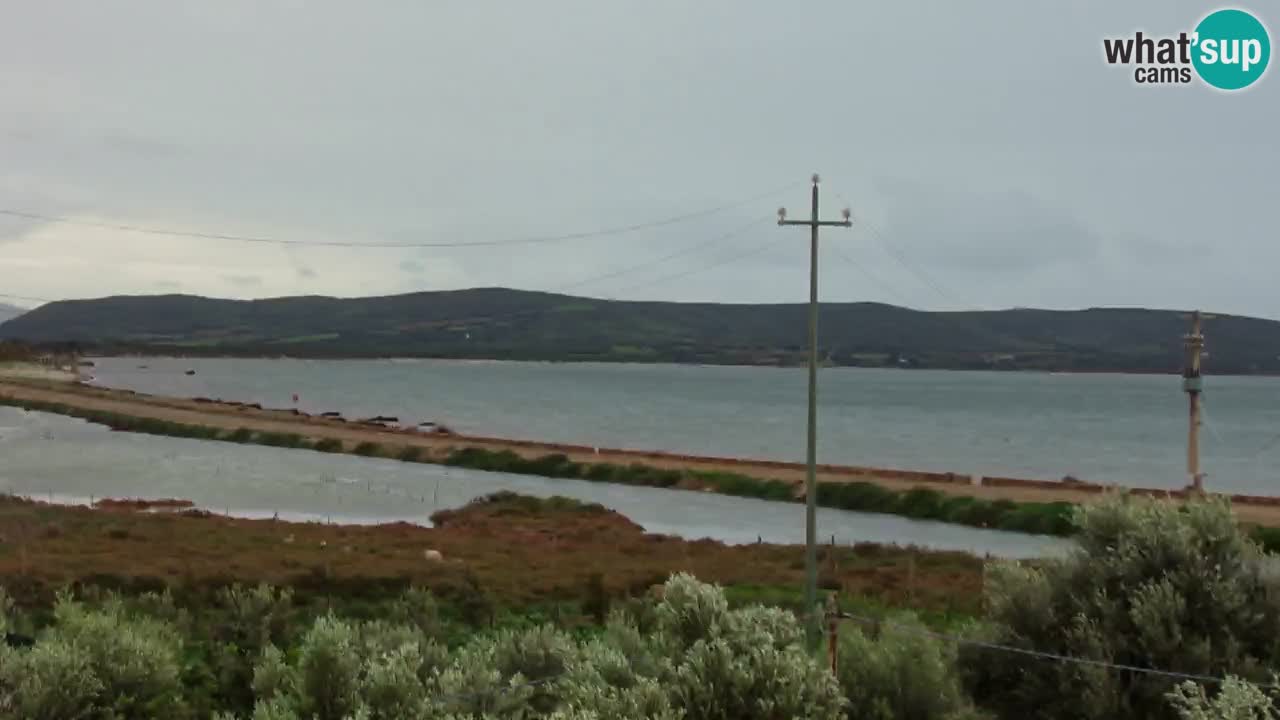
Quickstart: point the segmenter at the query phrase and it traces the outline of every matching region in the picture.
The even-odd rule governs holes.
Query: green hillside
[[[806,306],[613,301],[495,288],[348,299],[310,296],[241,301],[178,295],[117,297],[51,303],[0,325],[0,337],[40,344],[72,342],[92,351],[328,357],[416,356],[540,360],[580,360],[791,365],[805,361]],[[873,303],[831,303],[821,306],[821,352],[829,364],[945,368],[998,368],[1090,371],[1175,372],[1181,365],[1181,339],[1188,322],[1176,311],[1137,309],[1093,309],[1077,311],[1015,310],[984,312],[926,312]],[[1208,324],[1209,371],[1217,373],[1280,373],[1280,321],[1221,315]]]

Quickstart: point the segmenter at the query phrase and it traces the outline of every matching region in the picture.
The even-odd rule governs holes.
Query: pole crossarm
[[[816,223],[811,220],[778,220],[778,224],[783,225],[817,225],[821,228],[850,228],[855,226],[850,220],[820,220]]]

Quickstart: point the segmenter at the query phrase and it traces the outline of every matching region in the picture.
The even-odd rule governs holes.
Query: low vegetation
[[[1078,551],[1033,567],[1004,563],[988,569],[987,620],[976,633],[986,642],[1060,656],[1087,658],[1109,664],[1203,677],[1235,676],[1269,684],[1271,668],[1280,668],[1280,574],[1276,573],[1278,556],[1266,554],[1238,528],[1225,501],[1201,501],[1178,506],[1158,501],[1103,501],[1079,513]],[[1071,707],[1073,718],[1171,719],[1181,716],[1166,700],[1179,681],[1175,676],[1055,661],[971,646],[961,656],[971,691],[1004,717],[1042,717],[1046,707]]]
[[[611,604],[645,591],[674,572],[688,572],[723,585],[733,602],[761,602],[798,609],[804,570],[802,553],[793,547],[764,544],[732,545],[651,534],[615,511],[565,498],[535,498],[498,492],[460,508],[430,513],[431,528],[404,523],[353,526],[230,518],[196,510],[150,513],[105,512],[0,496],[0,582],[22,606],[39,607],[52,603],[58,591],[68,585],[87,584],[133,592],[170,590],[196,604],[209,593],[234,582],[288,587],[298,603],[323,604],[335,598],[360,598],[362,602],[400,592],[411,584],[431,591],[440,603],[460,615],[474,615],[483,607],[495,617],[536,607],[567,618],[586,614],[587,605]],[[912,607],[931,623],[942,627],[974,615],[979,607],[981,561],[964,553],[862,545],[822,547],[823,581],[840,588],[851,609],[874,610],[893,605]],[[439,552],[441,560],[426,557],[428,550]]]
[[[1111,720],[1257,720],[1277,717],[1275,668],[1280,666],[1280,580],[1271,557],[1240,532],[1225,501],[1205,500],[1183,506],[1146,498],[1113,496],[1076,511],[1079,545],[1067,555],[1029,563],[998,563],[989,568],[983,611],[968,620],[938,624],[898,610],[843,605],[847,619],[836,635],[836,668],[803,647],[801,624],[790,610],[734,599],[732,588],[708,584],[680,570],[667,575],[656,592],[633,594],[585,614],[548,614],[535,601],[517,613],[495,614],[482,591],[463,604],[416,584],[392,591],[384,586],[352,585],[342,594],[308,597],[302,586],[230,585],[194,594],[187,585],[120,592],[87,581],[35,605],[0,591],[0,632],[23,641],[0,649],[0,718],[188,718],[245,719],[452,718],[661,719],[796,718],[878,720]],[[522,529],[598,523],[610,515],[596,506],[502,495],[441,517],[443,531],[472,528],[471,543],[507,525]],[[558,552],[547,557],[543,573],[574,559]],[[602,556],[613,552],[598,536],[595,547]]]

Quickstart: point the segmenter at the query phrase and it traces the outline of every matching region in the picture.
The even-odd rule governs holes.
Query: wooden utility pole
[[[808,327],[809,353],[808,377],[807,464],[805,493],[806,497],[806,556],[805,615],[809,648],[816,648],[821,638],[821,620],[817,605],[816,508],[816,400],[818,293],[818,248],[819,226],[851,227],[851,212],[846,207],[841,221],[824,221],[819,219],[819,176],[815,173],[812,177],[811,204],[811,217],[807,220],[787,220],[785,207],[778,210],[778,225],[807,225],[811,230],[810,257],[810,293]]]
[[[1201,423],[1201,394],[1203,390],[1203,382],[1201,374],[1201,359],[1204,346],[1204,337],[1202,333],[1202,320],[1208,316],[1203,316],[1200,311],[1194,311],[1191,315],[1192,326],[1190,332],[1184,336],[1184,344],[1186,351],[1186,359],[1183,374],[1183,388],[1189,399],[1189,422],[1187,452],[1187,468],[1191,481],[1190,489],[1197,494],[1204,492],[1203,484],[1204,473],[1201,473],[1199,451],[1199,430]]]

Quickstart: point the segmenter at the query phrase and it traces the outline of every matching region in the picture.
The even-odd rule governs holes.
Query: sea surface
[[[69,417],[0,406],[0,491],[65,503],[86,503],[105,497],[184,498],[207,510],[244,517],[278,517],[288,520],[346,523],[413,522],[429,526],[431,514],[438,509],[459,507],[476,497],[503,489],[541,497],[559,495],[597,503],[620,512],[651,532],[677,535],[689,539],[709,538],[731,543],[769,542],[799,545],[804,539],[804,506],[686,491],[635,487],[482,472],[318,452],[122,433]],[[1003,557],[1031,557],[1067,548],[1065,540],[912,520],[894,516],[820,509],[817,520],[820,538],[842,544],[865,541],[957,550]]]
[[[309,412],[338,411],[352,417],[391,415],[410,425],[430,420],[469,433],[615,447],[797,461],[805,459],[806,371],[799,369],[622,364],[576,364],[414,360],[353,361],[100,358],[92,371],[98,384],[166,395],[203,396],[262,403],[270,407],[298,407]],[[896,370],[837,368],[819,372],[819,462],[1046,479],[1075,478],[1136,486],[1175,488],[1186,485],[1187,400],[1177,376]],[[1202,465],[1211,488],[1258,494],[1280,494],[1280,378],[1205,377]]]

